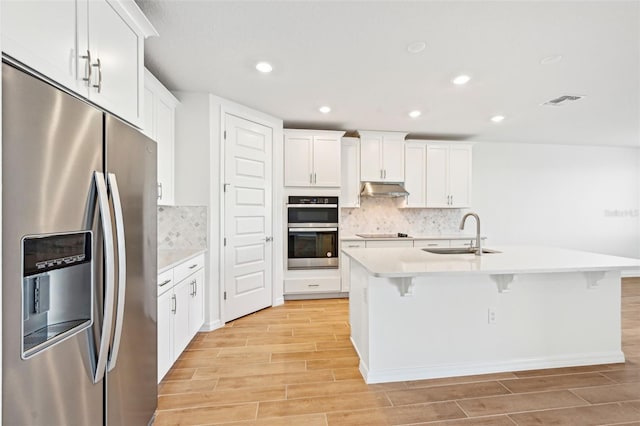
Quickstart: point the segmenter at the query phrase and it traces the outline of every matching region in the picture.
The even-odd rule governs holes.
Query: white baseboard
[[[350,293],[344,292],[335,292],[331,293],[318,293],[296,294],[284,294],[284,300],[300,300],[319,299],[348,298]]]
[[[273,305],[271,306],[278,306],[283,305],[285,300],[284,297],[280,297],[280,298],[275,299]]]
[[[205,322],[199,331],[204,332],[209,332],[215,330],[224,326],[224,325],[220,319],[210,322]]]
[[[387,369],[372,371],[360,360],[359,369],[367,384],[450,377],[529,370],[605,364],[616,363],[621,363],[625,361],[624,354],[620,351],[602,353],[566,355],[554,357],[531,359],[522,359],[483,363],[467,363],[451,365],[439,365],[409,368]]]

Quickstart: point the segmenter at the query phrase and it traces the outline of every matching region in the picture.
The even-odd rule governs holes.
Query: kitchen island
[[[621,270],[640,268],[640,260],[548,247],[506,246],[492,248],[500,252],[476,256],[472,254],[434,254],[418,248],[343,249],[350,260],[350,314],[351,338],[360,358],[360,370],[367,383],[375,383],[511,371],[624,362],[621,346]]]

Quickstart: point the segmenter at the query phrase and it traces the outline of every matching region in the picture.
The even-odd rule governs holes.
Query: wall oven
[[[288,200],[287,210],[288,218],[288,269],[315,269],[338,268],[339,263],[338,217],[339,213],[338,204],[338,197],[324,197],[290,196]]]

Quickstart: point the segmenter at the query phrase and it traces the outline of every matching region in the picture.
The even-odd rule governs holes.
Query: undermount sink
[[[422,250],[430,253],[439,254],[475,254],[475,249],[471,248],[464,247],[460,248],[444,248],[440,247],[438,248],[423,248]],[[482,254],[502,253],[499,251],[490,249],[482,248]]]

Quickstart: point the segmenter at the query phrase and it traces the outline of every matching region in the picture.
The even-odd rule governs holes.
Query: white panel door
[[[312,186],[313,182],[312,156],[313,136],[289,135],[285,134],[284,139],[284,174],[285,186]]]
[[[339,137],[323,137],[315,136],[313,146],[313,159],[314,185],[325,187],[340,187],[341,183],[341,142]]]
[[[448,170],[447,166],[448,160],[448,145],[428,145],[427,150],[426,177],[426,203],[427,207],[450,207],[448,203],[448,185],[447,180]]]
[[[449,192],[451,196],[451,205],[454,207],[469,207],[471,203],[471,177],[472,151],[470,146],[461,146],[451,145],[449,153]]]
[[[140,47],[143,40],[120,16],[106,0],[93,0],[88,2],[89,28],[89,49],[92,55],[93,69],[93,85],[101,86],[99,90],[92,87],[89,92],[89,98],[106,109],[135,124],[139,124],[142,116],[141,99],[143,83],[142,76],[143,60]]]
[[[369,136],[365,137],[361,137],[360,144],[360,165],[361,181],[382,181],[382,136],[376,137]]]
[[[174,354],[173,350],[174,346],[173,313],[174,302],[173,297],[173,291],[169,290],[162,295],[158,297],[157,315],[157,352],[158,362],[157,366],[158,372],[158,381],[159,383],[172,366],[174,359]]]
[[[391,140],[387,141],[387,137],[385,137],[385,141],[383,145],[383,177],[385,182],[404,182],[405,177],[404,175],[405,171],[404,158],[404,140]]]
[[[224,202],[224,235],[226,242],[224,249],[224,285],[226,297],[225,310],[225,321],[229,321],[272,305],[272,204],[272,129],[248,120],[227,113],[224,118],[226,135],[225,142],[225,182],[227,186]]]
[[[78,60],[78,53],[76,47],[76,1],[2,1],[1,25],[2,51],[36,70],[69,89],[86,94],[85,84],[76,80],[76,67]],[[86,60],[82,59],[80,63],[80,78],[84,77],[86,70],[85,66]],[[79,54],[85,56],[86,49]]]
[[[405,207],[425,207],[426,199],[425,200],[426,188],[426,170],[425,166],[426,158],[426,144],[417,142],[407,142],[405,146],[405,163],[406,167],[405,174],[405,188],[409,194],[406,201]]]
[[[341,163],[342,167],[341,174],[341,194],[339,202],[341,207],[360,207],[360,169],[359,146],[359,139],[355,138],[342,138],[342,142]]]
[[[173,311],[174,315],[173,319],[174,329],[174,354],[176,357],[183,352],[189,343],[192,337],[189,327],[189,303],[191,286],[189,285],[190,281],[188,278],[176,284],[173,290],[174,294],[174,302]]]
[[[204,290],[205,286],[204,269],[201,269],[188,278],[191,286],[190,292],[189,313],[189,321],[190,335],[194,336],[201,328],[204,322]]]
[[[157,156],[158,167],[157,170],[157,177],[159,188],[159,195],[158,204],[165,205],[174,205],[174,138],[175,132],[174,128],[175,116],[174,106],[166,103],[161,97],[156,104],[156,130],[155,139],[158,145]]]

